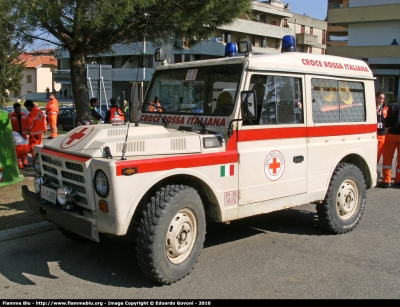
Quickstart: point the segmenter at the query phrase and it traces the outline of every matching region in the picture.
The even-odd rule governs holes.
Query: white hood
[[[126,144],[126,156],[168,155],[171,154],[194,153],[201,152],[201,142],[199,134],[192,132],[179,131],[175,129],[168,129],[158,125],[140,124],[136,126],[130,123],[128,136]],[[80,126],[72,130],[67,134],[58,136],[47,143],[42,147],[60,151],[66,152],[94,158],[106,157],[104,148],[108,146],[113,156],[121,156],[126,137],[128,125],[97,124],[93,125]]]

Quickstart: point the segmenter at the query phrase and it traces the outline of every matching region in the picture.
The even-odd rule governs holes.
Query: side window
[[[251,88],[256,91],[257,103],[260,108],[257,113],[260,117],[256,124],[263,125],[276,125],[289,124],[304,123],[302,99],[302,86],[300,78],[281,76],[275,76],[271,75],[265,76],[253,75],[251,81]]]
[[[312,107],[313,121],[316,123],[328,123],[351,122],[365,122],[366,118],[365,111],[365,99],[363,83],[359,82],[336,80],[314,78],[311,82],[312,84]]]

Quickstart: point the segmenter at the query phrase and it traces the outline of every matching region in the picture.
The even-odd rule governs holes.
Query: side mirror
[[[164,62],[162,61],[166,60],[166,56],[164,50],[163,52],[162,48],[157,48],[155,52],[155,62]]]
[[[251,91],[242,91],[241,94],[241,109],[243,118],[241,119],[255,120],[257,117],[257,107],[256,109],[257,103],[256,98],[256,94],[254,90],[249,90]]]
[[[237,46],[238,44],[239,53],[243,53],[248,54],[252,52],[252,44],[248,37],[240,37],[239,36]]]

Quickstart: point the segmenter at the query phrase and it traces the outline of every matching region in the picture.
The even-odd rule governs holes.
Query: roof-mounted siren
[[[248,37],[240,37],[239,36],[237,46],[238,44],[239,53],[245,53],[246,55],[246,56],[252,53],[253,49],[252,48],[252,44]]]
[[[230,42],[226,44],[225,49],[225,57],[233,57],[237,56],[237,50],[236,43]]]
[[[282,42],[282,47],[281,51],[282,53],[287,52],[294,52],[296,51],[296,47],[295,38],[291,35],[287,35],[283,37]]]

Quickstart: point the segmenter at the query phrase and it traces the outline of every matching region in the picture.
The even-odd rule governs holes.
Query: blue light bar
[[[227,43],[225,47],[225,57],[232,57],[237,55],[237,52],[236,43],[230,42],[231,43]]]
[[[287,35],[283,37],[282,42],[282,47],[281,52],[294,52],[296,51],[296,47],[295,38],[291,35]]]

